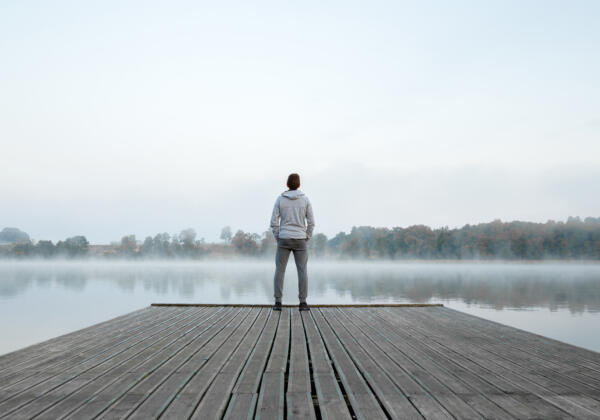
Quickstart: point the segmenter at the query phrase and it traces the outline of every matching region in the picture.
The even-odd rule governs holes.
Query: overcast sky
[[[299,172],[315,212],[316,230],[331,235],[356,225],[407,226],[414,224],[456,227],[495,219],[540,221],[563,220],[570,215],[600,217],[600,2],[596,1],[339,1],[266,2],[132,1],[8,1],[0,3],[0,226],[20,227],[37,240],[85,234],[92,243],[106,243],[132,233],[140,238],[160,232],[174,233],[191,226],[206,240],[217,240],[222,226],[262,233],[267,229],[272,206],[290,172]]]

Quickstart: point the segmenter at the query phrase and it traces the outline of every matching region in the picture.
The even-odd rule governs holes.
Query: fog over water
[[[442,303],[449,307],[594,350],[600,351],[600,337],[592,333],[600,320],[600,264],[556,263],[470,263],[424,262],[397,263],[311,262],[309,266],[309,303]],[[232,303],[271,303],[274,265],[267,261],[228,261],[203,262],[181,261],[108,262],[80,261],[0,261],[0,354],[10,351],[144,307],[155,302]],[[289,262],[284,289],[284,303],[297,304],[297,278],[293,261]]]

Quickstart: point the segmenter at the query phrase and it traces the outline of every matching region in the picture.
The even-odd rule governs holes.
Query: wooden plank
[[[433,374],[413,360],[409,355],[391,343],[386,333],[379,331],[379,327],[367,322],[363,322],[360,309],[354,317],[353,322],[361,331],[381,351],[377,353],[377,360],[382,359],[387,362],[388,358],[424,389],[425,394],[414,388],[409,381],[404,380],[403,387],[412,387],[414,395],[407,388],[405,392],[423,415],[428,416],[424,411],[429,409],[432,404],[432,399],[445,409],[444,411],[438,410],[436,416],[444,416],[445,412],[457,418],[481,418],[481,415],[460,398],[449,388]]]
[[[178,331],[176,336],[171,337],[167,334],[140,352],[120,363],[116,364],[109,370],[95,372],[96,376],[90,375],[92,380],[72,394],[44,412],[41,417],[46,418],[60,418],[74,411],[95,398],[110,386],[120,381],[124,373],[138,370],[141,365],[148,364],[150,360],[155,360],[165,354],[170,354],[191,347],[196,339],[200,338],[216,324],[225,320],[229,316],[233,316],[230,311],[223,309],[212,309],[203,313],[199,312],[199,318],[183,331]]]
[[[341,381],[354,413],[358,418],[381,419],[387,419],[386,415],[375,396],[370,389],[346,350],[328,324],[325,320],[320,310],[316,309],[310,311],[322,337],[332,361],[334,368],[337,372]]]
[[[118,330],[95,334],[86,345],[79,346],[75,345],[69,346],[69,341],[65,344],[55,344],[43,354],[38,355],[23,362],[11,369],[6,369],[1,373],[4,380],[0,388],[3,389],[16,382],[14,379],[21,380],[32,374],[37,372],[70,364],[78,361],[83,352],[98,351],[106,347],[109,340],[115,340],[117,341],[129,338],[137,332],[143,331],[143,327],[137,322],[138,317],[126,323],[119,326]],[[153,319],[163,320],[178,316],[185,311],[179,309],[165,314],[161,314],[156,310],[149,319],[140,315],[144,322]]]
[[[416,341],[433,350],[447,361],[449,367],[453,361],[478,376],[483,380],[502,391],[521,403],[521,410],[520,417],[534,418],[538,417],[547,418],[558,418],[571,417],[564,411],[549,402],[530,392],[527,382],[519,381],[515,382],[501,375],[494,369],[492,364],[486,362],[486,359],[472,359],[465,352],[454,349],[448,342],[444,343],[434,331],[420,328],[421,321],[412,319],[414,314],[403,311],[402,314],[397,313],[395,318],[389,320],[389,325],[394,327],[401,340],[405,339],[403,333],[409,334],[411,340]],[[488,395],[493,397],[495,393],[490,391]],[[383,317],[378,322],[386,322]],[[384,313],[377,312],[378,316]]]
[[[403,327],[399,324],[395,324],[393,329],[371,315],[382,311],[363,311],[355,315],[345,314],[358,324],[363,322],[363,329],[377,342],[385,341],[403,354],[415,367],[410,369],[422,369],[428,373],[424,378],[416,376],[431,395],[455,415],[465,416],[464,403],[485,418],[507,419],[522,416],[522,411],[517,409],[521,406],[516,401],[512,401],[498,389],[496,389],[482,381],[476,384],[480,387],[484,387],[489,393],[485,393],[469,381],[465,380],[465,375],[472,381],[478,378],[474,375],[469,376],[469,372],[463,371],[457,376],[449,369],[447,361],[441,362],[439,357],[433,357],[422,348],[416,347],[414,338],[408,335],[402,334]],[[401,360],[402,365],[410,365]],[[429,378],[435,378],[434,382]],[[470,410],[470,416],[474,416]],[[372,327],[367,329],[367,325]]]
[[[112,344],[116,343],[133,342],[140,336],[146,332],[147,328],[140,327],[139,331],[134,329],[130,335],[119,335],[117,339],[111,334],[104,343],[100,342],[88,349],[84,349],[78,353],[74,355],[70,352],[66,351],[62,355],[59,353],[53,353],[50,358],[25,369],[15,372],[8,372],[3,375],[3,385],[0,389],[0,395],[7,392],[11,389],[15,388],[14,384],[34,376],[40,373],[51,373],[64,371],[65,367],[70,367],[86,359],[86,356],[100,354],[110,348]],[[180,311],[172,312],[160,320],[167,322],[180,316],[189,311]],[[17,387],[24,387],[22,383]],[[30,382],[36,378],[33,378],[28,381]],[[0,397],[0,401],[4,398]]]
[[[60,345],[66,342],[75,341],[83,337],[87,336],[90,332],[94,333],[101,330],[111,329],[113,326],[128,322],[132,319],[150,315],[155,315],[160,312],[155,308],[148,306],[86,327],[58,336],[49,339],[41,342],[32,344],[21,349],[0,355],[0,372],[6,367],[11,367],[18,358],[26,357],[31,354],[38,354],[57,344]]]
[[[431,394],[451,412],[464,418],[469,417],[476,418],[475,411],[480,416],[487,418],[507,419],[512,418],[511,414],[500,407],[494,402],[488,399],[480,392],[449,372],[441,366],[410,345],[408,340],[398,340],[394,330],[385,328],[373,320],[369,324],[373,326],[372,331],[378,333],[381,339],[386,340],[402,353],[410,363],[406,365],[411,367],[411,373],[415,375],[421,375],[421,371],[426,373],[421,381],[427,388]],[[367,311],[361,311],[365,317]]]
[[[460,355],[437,349],[431,345],[428,337],[424,335],[419,335],[407,325],[400,322],[395,322],[388,327],[384,320],[383,311],[369,311],[360,315],[361,320],[371,325],[377,325],[380,332],[384,333],[386,338],[391,344],[400,343],[411,347],[417,353],[429,359],[429,361],[453,376],[471,390],[466,395],[458,390],[458,396],[482,413],[481,408],[477,408],[477,400],[473,400],[472,394],[478,394],[490,400],[513,416],[519,418],[534,418],[539,417],[540,413],[544,413],[544,417],[553,417],[562,415],[542,400],[538,402],[548,407],[544,410],[529,408],[530,404],[526,405],[514,397],[515,388],[488,372],[475,366],[474,370],[469,368],[469,362]],[[354,316],[348,313],[343,313],[350,318]],[[549,413],[547,408],[551,408]]]
[[[166,363],[174,358],[177,360],[188,360],[195,355],[226,327],[231,324],[237,324],[240,320],[242,312],[237,309],[233,308],[224,317],[209,325],[200,332],[189,345],[180,346],[164,354],[160,354],[150,358],[137,366],[135,369],[129,369],[120,373],[118,381],[103,389],[100,393],[96,393],[93,398],[88,401],[77,410],[69,415],[78,418],[85,418],[96,417],[106,410],[139,382],[154,372],[158,370]]]
[[[395,386],[391,386],[383,392],[395,392],[392,388],[397,388],[406,396],[424,418],[448,419],[452,417],[448,411],[434,398],[419,378],[414,376],[405,368],[403,363],[399,363],[398,357],[404,356],[398,350],[389,345],[386,340],[374,339],[375,331],[366,330],[367,325],[348,320],[347,325],[354,339],[369,357],[362,356],[366,363],[370,357],[379,369],[379,372],[385,373]],[[357,310],[344,311],[345,314],[354,314],[358,316]],[[362,355],[357,349],[353,349],[353,355]],[[371,368],[376,372],[375,368]]]
[[[556,340],[512,327],[448,308],[446,311],[439,312],[440,316],[445,317],[448,311],[453,312],[455,317],[485,330],[491,330],[519,339],[520,348],[525,348],[534,353],[543,356],[553,355],[551,360],[562,360],[569,363],[587,363],[585,366],[596,371],[600,370],[600,353],[572,345]],[[438,315],[438,311],[432,312]]]
[[[301,314],[309,351],[308,353],[310,368],[313,378],[318,404],[318,411],[322,419],[347,419],[352,418],[348,403],[345,400],[338,383],[332,364],[321,336],[312,316],[307,312],[302,312]]]
[[[177,418],[305,418],[309,419],[396,418],[600,418],[600,376],[596,376],[598,355],[576,347],[571,358],[568,345],[440,307],[327,306],[300,313],[294,305],[274,313],[267,305],[195,306],[147,308],[108,323],[41,343],[1,359],[5,368],[0,368],[0,418],[158,417]]]
[[[544,388],[515,372],[509,370],[498,364],[494,357],[488,353],[483,351],[470,343],[466,343],[455,339],[443,339],[438,335],[432,335],[442,332],[436,329],[427,329],[427,335],[430,340],[437,342],[468,358],[475,363],[491,371],[496,375],[510,382],[519,389],[521,393],[528,394],[532,394],[551,403],[557,408],[563,411],[563,418],[573,414],[581,418],[590,418],[590,410],[572,402],[567,401],[563,401],[561,397]],[[419,316],[416,311],[410,315]],[[402,316],[409,316],[403,313]]]
[[[512,360],[516,360],[513,356],[523,359],[526,364],[534,363],[539,366],[547,368],[551,376],[556,376],[557,373],[564,377],[567,377],[600,390],[600,365],[594,365],[594,358],[600,359],[600,354],[571,346],[567,347],[564,343],[489,321],[452,310],[448,308],[444,311],[432,313],[433,315],[456,320],[457,325],[468,330],[476,331],[485,343],[491,345],[487,348],[498,351],[508,356]],[[498,340],[498,334],[502,334],[503,340]],[[581,351],[576,350],[582,350],[587,357],[581,357]],[[446,315],[452,313],[451,318]]]
[[[4,375],[7,370],[12,371],[19,367],[22,363],[30,361],[34,358],[41,357],[47,357],[49,352],[57,351],[57,346],[61,351],[67,346],[71,347],[75,343],[82,343],[88,338],[118,328],[123,324],[129,323],[131,319],[135,318],[137,319],[146,317],[155,316],[161,312],[153,307],[147,307],[88,327],[46,340],[0,356],[0,375]]]
[[[254,418],[254,408],[256,405],[258,397],[258,393],[233,393],[225,414],[223,419],[247,419],[249,420]]]
[[[291,309],[290,314],[291,336],[291,342],[289,360],[289,373],[286,390],[286,394],[287,417],[298,419],[316,419],[312,397],[311,382],[306,338],[300,312],[296,309]]]
[[[287,367],[290,342],[290,309],[286,308],[282,310],[273,345],[265,371],[262,378],[256,412],[256,419],[276,419],[283,418],[285,408],[284,404],[285,400],[284,395],[285,375]]]
[[[199,326],[198,322],[204,320],[206,311],[192,311],[191,315],[195,312],[196,316],[180,320],[167,327],[160,330],[160,334],[156,334],[151,328],[148,332],[148,338],[137,344],[146,343],[142,346],[133,346],[123,352],[96,365],[83,373],[74,372],[68,376],[59,375],[53,383],[59,385],[53,387],[47,392],[39,391],[39,396],[35,393],[36,397],[10,416],[18,415],[28,417],[39,413],[50,407],[54,406],[52,411],[56,414],[56,410],[62,405],[57,403],[65,399],[72,400],[72,394],[77,393],[76,399],[81,397],[81,392],[91,383],[95,385],[104,381],[98,379],[105,375],[105,381],[114,381],[118,376],[118,370],[127,370],[137,362],[157,353],[165,341],[172,343]],[[66,406],[70,409],[70,403]]]
[[[168,375],[162,374],[163,378],[158,377],[158,382],[151,377],[146,378],[135,388],[129,391],[138,395],[147,396],[140,405],[127,404],[120,407],[118,403],[103,415],[104,418],[112,418],[111,412],[124,412],[132,418],[156,418],[160,416],[164,418],[189,418],[218,373],[224,366],[246,336],[254,327],[262,310],[258,308],[247,308],[242,310],[244,317],[238,325],[231,324],[226,327],[203,348],[191,358],[183,363],[163,367],[164,372],[172,371]]]
[[[413,405],[407,397],[395,384],[383,370],[360,345],[355,333],[362,340],[361,332],[345,318],[341,318],[340,314],[338,313],[339,309],[322,309],[324,317],[333,331],[364,378],[380,403],[385,409],[388,415],[394,418],[422,418],[421,414]]]
[[[82,376],[90,380],[85,385],[77,389],[73,393],[50,408],[45,412],[47,418],[58,417],[65,415],[91,400],[104,389],[118,381],[124,373],[134,371],[136,367],[148,362],[152,357],[157,357],[181,346],[190,341],[199,330],[209,328],[205,326],[216,322],[213,318],[220,319],[223,315],[223,310],[197,313],[197,318],[189,319],[186,324],[177,326],[161,335],[156,336],[142,347],[128,351],[112,359],[109,364],[95,367]]]
[[[109,359],[114,356],[136,346],[140,342],[149,338],[152,333],[156,334],[168,327],[160,325],[145,332],[123,340],[119,345],[110,347],[109,349],[94,353],[87,354],[87,351],[80,357],[78,362],[63,370],[56,367],[48,368],[44,370],[15,383],[8,387],[0,390],[0,412],[8,410],[12,410],[34,398],[38,397],[78,375]],[[189,310],[183,313],[192,313]]]
[[[152,338],[113,357],[79,375],[73,375],[72,379],[55,388],[51,391],[36,399],[16,413],[28,413],[35,414],[47,410],[55,416],[62,411],[74,409],[73,402],[85,401],[84,396],[88,398],[100,388],[117,380],[121,372],[132,369],[138,364],[152,356],[158,354],[173,345],[192,332],[212,317],[211,312],[215,314],[220,311],[195,311],[197,315],[173,324],[159,334],[154,334]]]
[[[263,332],[266,325],[273,312],[269,309],[263,308],[259,318],[252,328],[244,338],[242,342],[228,361],[218,374],[191,417],[195,419],[212,418],[222,418],[231,397],[233,388],[245,364]]]
[[[258,397],[258,392],[263,373],[272,347],[276,330],[281,316],[281,312],[275,312],[271,316],[262,332],[256,345],[245,364],[243,369],[234,387],[231,399],[226,409],[224,419],[237,419],[246,417],[253,418]]]
[[[54,368],[58,366],[72,364],[82,352],[97,351],[102,348],[107,346],[108,341],[112,339],[117,340],[124,337],[129,338],[136,332],[142,331],[146,325],[147,321],[151,319],[158,321],[172,318],[172,317],[185,312],[181,309],[176,309],[163,314],[158,311],[150,311],[132,319],[123,320],[116,325],[114,329],[109,329],[107,332],[102,330],[95,333],[89,330],[87,339],[82,344],[76,343],[69,339],[64,343],[58,342],[44,349],[40,354],[34,355],[10,368],[4,369],[1,374],[4,379],[0,389],[4,389],[16,381],[13,378],[23,379],[33,373],[50,368]]]
[[[491,351],[479,333],[469,329],[471,335],[476,339],[471,339],[472,347],[482,351],[482,355],[486,356],[505,369],[513,372],[543,388],[560,396],[564,400],[569,400],[569,395],[577,394],[577,402],[573,398],[571,402],[592,411],[600,411],[600,396],[596,389],[581,382],[574,381],[560,372],[546,376],[540,373],[544,368],[532,360],[506,348],[505,355]],[[446,317],[435,317],[436,323],[430,327],[439,329],[439,325],[448,325],[455,329],[456,338],[465,337],[466,331],[462,325],[451,320],[456,311],[448,311]],[[440,329],[440,334],[447,337],[447,330]],[[431,316],[427,315],[425,322],[430,322]],[[506,337],[502,337],[499,342],[505,341]],[[521,364],[516,363],[521,360]]]

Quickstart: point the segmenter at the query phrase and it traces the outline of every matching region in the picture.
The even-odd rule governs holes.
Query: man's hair
[[[293,173],[288,176],[287,183],[287,187],[291,190],[296,190],[299,188],[300,184],[300,177],[297,173]]]

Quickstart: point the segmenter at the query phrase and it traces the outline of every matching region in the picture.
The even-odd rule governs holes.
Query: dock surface
[[[259,419],[429,419],[600,418],[600,354],[442,307],[373,306],[369,307],[315,307],[304,313],[290,306],[277,313],[266,306],[152,306],[0,357],[0,418],[78,418]]]

